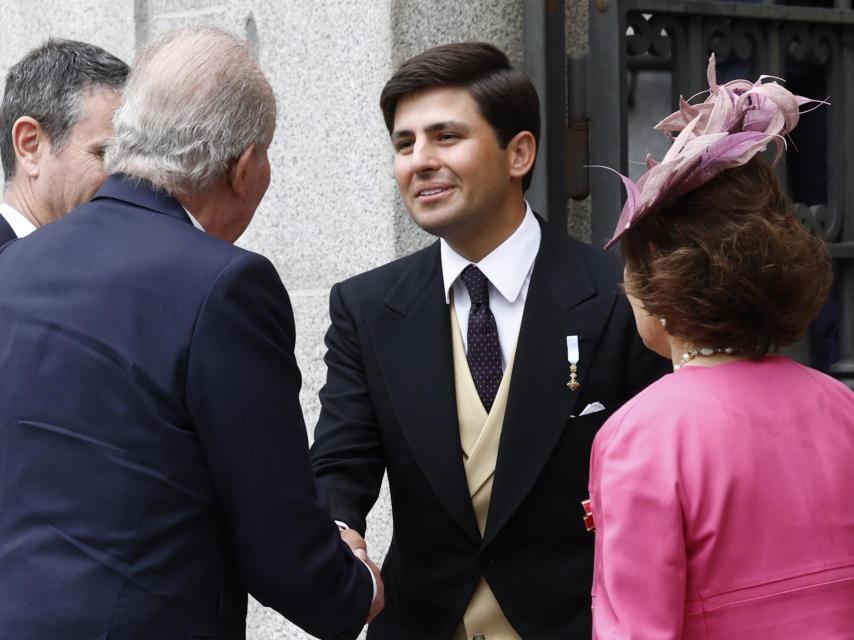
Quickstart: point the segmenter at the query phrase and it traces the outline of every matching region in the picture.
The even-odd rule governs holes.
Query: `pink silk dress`
[[[590,494],[595,531],[595,564],[593,586],[593,638],[599,640],[854,640],[854,392],[832,378],[781,357],[767,357],[758,361],[739,361],[711,367],[687,366],[651,385],[612,416],[596,436],[591,459]]]

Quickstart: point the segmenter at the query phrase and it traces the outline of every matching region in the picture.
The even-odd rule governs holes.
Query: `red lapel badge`
[[[580,501],[585,514],[583,518],[584,526],[588,532],[593,532],[595,528],[592,512],[591,501],[588,499]]]

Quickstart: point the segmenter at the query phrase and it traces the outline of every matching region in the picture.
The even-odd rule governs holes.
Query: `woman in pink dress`
[[[591,461],[590,496],[596,538],[593,595],[593,637],[599,640],[833,640],[854,639],[854,393],[840,382],[771,352],[798,339],[821,306],[832,278],[829,261],[820,244],[795,219],[770,167],[755,154],[793,129],[805,101],[775,83],[735,81],[718,87],[712,60],[709,73],[710,95],[703,105],[687,105],[658,125],[667,132],[680,132],[662,163],[648,162],[649,170],[637,184],[625,179],[629,195],[611,245],[619,239],[626,262],[625,284],[642,338],[649,348],[673,360],[675,371],[647,388],[613,415],[596,436]]]

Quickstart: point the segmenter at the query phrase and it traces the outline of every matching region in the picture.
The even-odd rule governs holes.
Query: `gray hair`
[[[5,82],[5,91],[0,112],[0,150],[5,181],[11,180],[16,170],[16,156],[12,138],[12,127],[20,117],[29,116],[38,121],[51,143],[53,153],[58,153],[62,148],[72,127],[85,116],[81,98],[84,92],[104,88],[122,90],[130,70],[126,63],[99,47],[84,42],[51,38],[44,44],[28,53],[8,71]]]
[[[225,173],[231,161],[236,158],[252,143],[264,148],[269,145],[275,128],[276,106],[272,88],[245,43],[227,32],[212,27],[198,26],[170,31],[145,47],[131,72],[121,105],[114,115],[115,138],[108,145],[105,157],[105,167],[110,174],[119,173],[147,182],[171,194],[192,193],[203,190]]]

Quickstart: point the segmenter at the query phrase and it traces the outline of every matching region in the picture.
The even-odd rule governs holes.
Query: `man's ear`
[[[19,171],[32,178],[39,177],[39,160],[50,152],[50,144],[46,133],[38,121],[28,116],[22,116],[16,120],[12,127],[12,141],[16,157],[16,173]]]
[[[256,147],[253,142],[243,150],[238,157],[231,162],[228,172],[228,182],[232,190],[237,194],[241,196],[245,195],[249,186],[248,173]]]
[[[536,142],[532,133],[528,131],[520,131],[508,142],[507,149],[509,153],[510,171],[510,176],[514,178],[522,178],[530,171],[536,157]]]

